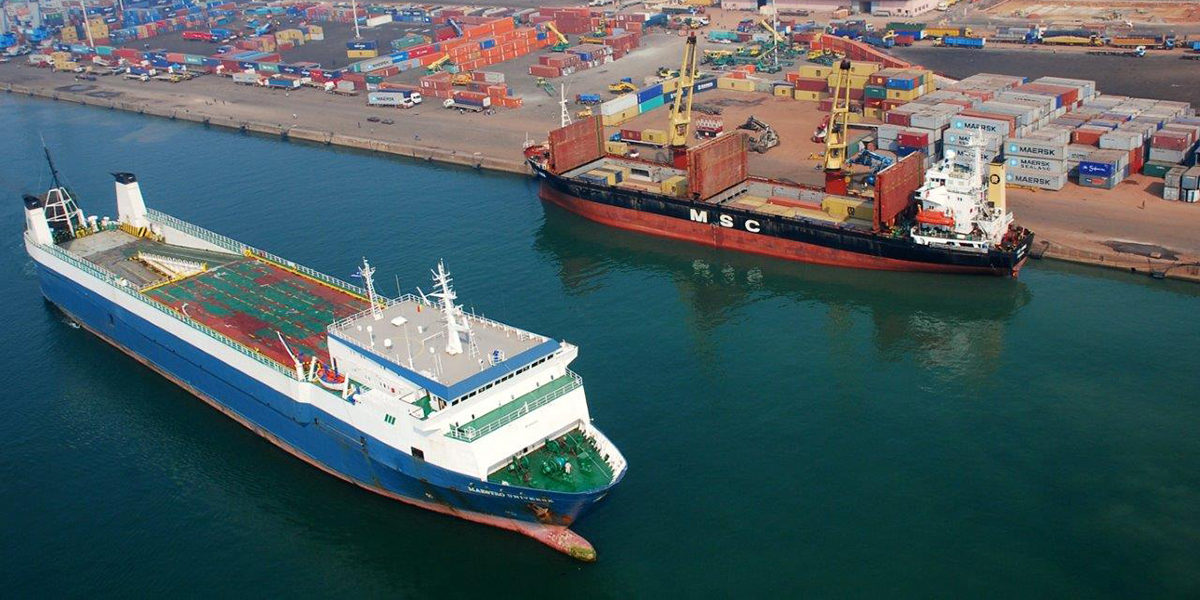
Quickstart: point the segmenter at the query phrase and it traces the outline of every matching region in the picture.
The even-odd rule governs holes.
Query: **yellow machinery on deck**
[[[682,63],[679,73],[677,93],[672,104],[669,117],[668,140],[668,145],[674,151],[673,161],[678,168],[686,159],[686,145],[688,140],[694,94],[694,86],[697,73],[697,40],[695,34],[691,32],[687,39]]]
[[[848,178],[845,169],[847,156],[848,120],[850,97],[850,76],[851,64],[849,60],[843,59],[838,65],[834,73],[835,77],[831,98],[832,104],[828,127],[825,137],[824,169],[825,175],[825,191],[831,194],[845,195],[848,190]]]

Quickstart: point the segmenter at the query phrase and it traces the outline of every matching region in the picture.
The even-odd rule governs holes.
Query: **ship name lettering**
[[[708,222],[708,212],[694,209],[690,209],[690,219],[697,222],[706,223]]]
[[[749,219],[745,221],[744,227],[748,231],[754,233],[760,232],[761,228],[759,222],[755,220],[749,220]]]
[[[732,216],[725,214],[721,214],[719,217],[719,222],[722,227],[729,228],[733,226],[733,220]]]

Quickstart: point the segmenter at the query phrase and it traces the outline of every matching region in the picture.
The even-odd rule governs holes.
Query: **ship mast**
[[[429,295],[439,299],[440,308],[446,330],[446,353],[452,355],[461,354],[463,350],[461,338],[461,334],[471,335],[469,327],[465,322],[460,323],[458,317],[460,312],[459,308],[455,303],[456,295],[451,286],[452,281],[441,260],[439,261],[436,271],[432,272],[436,291]]]
[[[364,257],[362,266],[358,268],[357,275],[363,279],[368,295],[368,299],[374,320],[378,320],[382,319],[382,311],[377,300],[373,282],[373,276],[375,269],[370,266],[366,258]]]
[[[559,102],[561,109],[560,121],[561,123],[560,127],[565,127],[572,124],[572,121],[568,107],[567,99],[565,93],[565,85],[560,84],[560,102]]]

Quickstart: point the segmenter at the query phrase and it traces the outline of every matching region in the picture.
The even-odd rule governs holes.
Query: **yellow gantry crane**
[[[845,170],[848,141],[848,118],[850,98],[850,82],[851,62],[844,58],[836,67],[832,97],[832,104],[825,142],[824,170],[826,192],[833,194],[847,194],[848,184]]]
[[[686,41],[684,55],[681,68],[679,72],[677,91],[669,114],[669,146],[676,151],[677,155],[682,154],[688,141],[694,93],[694,85],[697,74],[697,40],[695,34],[691,33]]]

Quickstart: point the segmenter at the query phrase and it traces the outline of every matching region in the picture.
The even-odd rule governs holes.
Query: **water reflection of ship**
[[[851,330],[856,313],[867,315],[873,325],[873,340],[881,361],[897,361],[914,351],[923,365],[959,376],[980,368],[990,372],[1004,349],[1004,327],[1032,297],[1027,287],[1020,281],[1008,279],[948,278],[925,274],[860,271],[825,267],[712,249],[623,231],[596,227],[584,219],[552,205],[545,205],[545,220],[535,235],[535,247],[558,265],[560,279],[568,295],[584,296],[599,287],[606,276],[628,270],[651,270],[672,280],[692,318],[689,329],[697,334],[701,353],[712,347],[706,335],[739,315],[739,309],[758,301],[782,297],[804,304],[818,303],[828,308],[825,331],[830,344],[836,344]],[[818,332],[781,332],[812,337]]]

